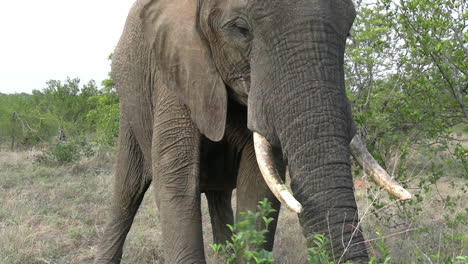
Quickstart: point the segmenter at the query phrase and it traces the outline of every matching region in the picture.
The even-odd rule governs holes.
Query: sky
[[[23,92],[30,93],[34,90],[40,90],[46,87],[46,81],[51,79],[64,81],[67,77],[80,78],[83,84],[93,79],[100,85],[101,81],[106,78],[110,68],[108,57],[113,51],[121,34],[128,13],[135,0],[21,0],[0,0],[0,93],[18,93]]]

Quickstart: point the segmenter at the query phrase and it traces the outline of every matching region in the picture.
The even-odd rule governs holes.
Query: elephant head
[[[310,239],[317,233],[327,234],[332,241],[331,250],[341,261],[352,260],[367,260],[367,255],[362,235],[359,230],[357,208],[353,192],[349,145],[355,135],[355,129],[349,102],[346,96],[343,65],[346,38],[356,16],[352,0],[199,0],[143,0],[140,16],[145,39],[151,43],[151,51],[159,61],[147,62],[158,64],[166,84],[174,89],[179,98],[190,110],[191,118],[202,134],[213,141],[220,141],[225,134],[228,103],[234,101],[247,108],[247,128],[253,132],[257,157],[262,173],[273,193],[289,208],[299,213],[299,217],[305,238]],[[364,149],[361,140],[355,139],[351,149],[368,172],[373,175],[390,191],[404,199],[409,198],[409,194],[390,179]],[[282,159],[288,165],[291,178],[291,195],[276,172],[274,153],[282,153]]]

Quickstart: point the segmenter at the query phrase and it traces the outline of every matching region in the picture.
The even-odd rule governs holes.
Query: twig
[[[416,228],[413,228],[409,229],[398,232],[383,236],[379,236],[378,238],[371,239],[361,242],[355,244],[359,244],[363,243],[376,241],[381,239],[382,238],[386,238],[391,237],[393,236],[402,234],[407,233],[418,229]]]

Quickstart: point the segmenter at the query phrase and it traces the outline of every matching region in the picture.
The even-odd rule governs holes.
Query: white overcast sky
[[[122,31],[129,9],[136,0],[0,0],[0,93],[9,93],[30,92],[34,89],[40,90],[46,86],[45,82],[50,79],[65,80],[67,76],[74,78],[79,77],[84,84],[93,78],[98,84],[107,77],[110,67],[107,57],[113,51]]]

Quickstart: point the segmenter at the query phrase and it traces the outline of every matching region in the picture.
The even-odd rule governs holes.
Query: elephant
[[[138,0],[131,8],[122,34],[112,58],[112,74],[120,99],[120,118],[119,147],[110,215],[98,247],[95,263],[120,263],[125,239],[145,193],[152,182],[160,215],[166,263],[205,263],[200,205],[202,192],[207,197],[214,242],[225,243],[233,235],[226,225],[235,223],[231,202],[232,190],[237,189],[237,211],[257,211],[257,202],[267,197],[276,211],[263,248],[272,250],[278,215],[281,204],[298,214],[304,237],[309,241],[318,233],[326,234],[331,240],[329,248],[338,262],[365,261],[369,258],[360,229],[351,171],[350,150],[364,168],[386,189],[401,199],[410,199],[410,194],[395,182],[374,160],[357,137],[350,105],[345,92],[343,62],[346,39],[355,17],[355,8],[350,0]],[[291,178],[291,191],[284,184],[286,170]]]

